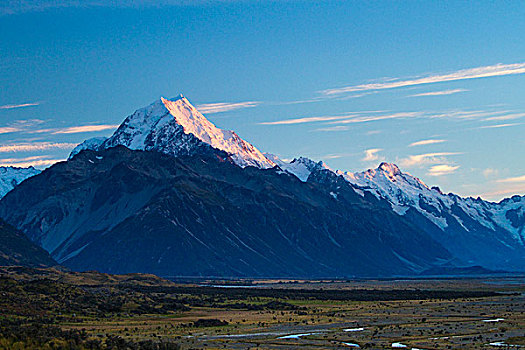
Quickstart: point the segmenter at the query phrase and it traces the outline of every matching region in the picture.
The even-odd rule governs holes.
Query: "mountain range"
[[[96,270],[115,273],[146,272],[166,276],[332,277],[418,275],[427,271],[479,266],[491,270],[525,271],[525,196],[514,196],[497,203],[445,193],[400,170],[395,164],[385,163],[361,173],[352,173],[332,170],[323,163],[300,157],[288,163],[260,151],[233,132],[216,128],[182,95],[174,99],[161,99],[127,117],[111,137],[90,139],[75,148],[67,161],[58,163],[20,183],[0,201],[0,217],[26,234],[31,240],[44,248],[60,263],[76,270]]]

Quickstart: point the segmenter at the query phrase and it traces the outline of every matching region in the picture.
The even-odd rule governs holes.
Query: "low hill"
[[[57,264],[51,257],[48,252],[29,240],[24,234],[2,220],[0,220],[0,266],[11,266],[15,265],[20,266],[28,266],[32,267],[45,266],[53,266]]]

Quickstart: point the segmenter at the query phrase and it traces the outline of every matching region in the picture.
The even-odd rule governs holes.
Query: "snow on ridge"
[[[73,158],[74,156],[83,150],[87,149],[94,150],[98,149],[107,139],[106,137],[95,137],[86,140],[80,144],[75,147],[71,152],[68,158],[69,159]]]
[[[418,178],[414,177],[407,173],[403,173],[395,164],[389,163],[381,163],[377,169],[369,169],[363,172],[339,172],[347,181],[360,187],[365,187],[376,194],[386,198],[398,205],[408,204],[412,204],[418,201],[420,191],[426,191],[433,193],[437,191],[431,189]]]
[[[267,156],[283,170],[291,174],[296,176],[301,182],[306,182],[310,174],[314,171],[320,169],[325,169],[329,170],[333,172],[325,163],[321,161],[317,162],[308,158],[304,157],[295,158],[290,162],[285,162],[281,160],[276,156],[272,155]]]
[[[132,115],[128,116],[110,138],[104,140],[100,139],[90,139],[76,147],[71,154],[70,158],[83,149],[90,149],[94,150],[122,145],[135,150],[154,150],[175,156],[189,153],[195,145],[195,138],[215,148],[229,153],[236,164],[242,167],[253,166],[266,169],[274,167],[275,163],[267,158],[255,147],[242,139],[233,131],[219,129],[202,115],[184,96],[180,96],[173,99],[166,99],[162,97],[148,106],[137,110]]]
[[[431,188],[418,178],[403,172],[394,164],[388,163],[381,163],[377,169],[369,169],[363,172],[336,172],[349,182],[362,190],[370,192],[379,198],[384,198],[390,202],[394,211],[401,215],[406,214],[399,208],[406,207],[413,207],[443,230],[447,228],[449,223],[442,214],[447,213],[469,232],[462,220],[453,213],[453,207],[457,206],[470,218],[489,229],[496,230],[498,226],[511,233],[517,241],[523,243],[525,239],[525,231],[513,226],[507,215],[507,211],[512,210],[516,211],[518,215],[525,216],[525,197],[516,196],[495,203],[469,197],[464,198],[452,193],[445,194],[437,187]]]
[[[496,230],[498,227],[510,232],[519,242],[525,242],[525,231],[523,227],[516,227],[508,213],[522,219],[525,215],[525,197],[515,196],[495,203],[473,198],[464,198],[451,193],[445,195],[436,187],[431,188],[418,178],[400,170],[395,164],[382,162],[377,168],[355,173],[331,170],[322,162],[317,162],[304,157],[297,158],[290,162],[281,161],[278,157],[262,153],[252,145],[242,139],[233,131],[219,129],[202,115],[186,98],[181,95],[173,99],[161,98],[148,106],[140,109],[129,115],[109,139],[95,138],[87,140],[75,148],[72,152],[70,158],[83,149],[99,149],[123,145],[131,149],[144,150],[154,150],[175,156],[198,152],[198,145],[202,143],[229,153],[236,164],[242,167],[253,166],[265,169],[278,166],[285,172],[293,175],[305,183],[312,172],[321,169],[327,169],[340,176],[350,183],[357,193],[363,196],[365,191],[390,202],[393,210],[400,215],[405,215],[409,208],[414,208],[444,231],[449,225],[444,215],[448,213],[448,220],[455,220],[468,231],[468,224],[452,212],[459,208],[470,218],[489,229]]]
[[[23,181],[28,178],[36,175],[40,173],[41,171],[31,166],[27,168],[15,167],[9,166],[7,167],[0,167],[0,198],[3,198],[6,194]]]
[[[525,196],[515,196],[495,203],[469,197],[464,198],[452,193],[445,194],[437,187],[429,187],[420,179],[400,170],[398,166],[392,163],[382,163],[375,169],[371,169],[361,172],[345,172],[338,170],[334,171],[327,167],[324,163],[301,157],[287,163],[272,155],[268,155],[280,168],[305,182],[313,171],[321,167],[327,169],[340,176],[350,183],[356,192],[363,197],[365,191],[390,202],[393,211],[400,215],[405,215],[410,208],[414,208],[444,231],[449,225],[445,214],[449,215],[449,219],[454,220],[468,232],[470,228],[466,226],[462,219],[454,213],[454,207],[458,207],[474,221],[491,230],[501,228],[511,233],[515,240],[525,245],[525,228],[515,227],[507,216],[507,212],[512,209],[518,217],[525,217]]]
[[[224,151],[232,155],[235,162],[241,166],[253,165],[262,168],[270,168],[275,166],[275,163],[268,159],[257,149],[254,146],[240,138],[234,131],[219,129],[208,120],[193,106],[189,102],[186,98],[181,96],[178,100],[168,100],[161,97],[161,101],[170,113],[183,128],[185,133],[191,133],[202,141],[208,143],[213,147]]]
[[[355,173],[345,172],[341,174],[347,181],[373,194],[377,197],[386,199],[390,202],[395,212],[403,216],[407,212],[400,209],[406,207],[407,209],[411,207],[417,210],[440,228],[443,230],[448,226],[446,219],[441,216],[441,212],[446,210],[452,206],[454,202],[449,196],[445,195],[437,188],[429,188],[422,180],[407,173],[403,173],[395,164],[389,163],[381,163],[378,168]],[[434,209],[429,211],[430,206]]]
[[[373,194],[378,198],[384,198],[390,202],[394,211],[400,215],[404,215],[411,206],[420,212],[440,228],[445,229],[448,225],[445,219],[432,212],[422,209],[420,203],[421,197],[424,197],[427,204],[434,207],[438,213],[443,210],[443,199],[439,198],[440,193],[436,190],[430,188],[419,179],[401,171],[395,164],[389,163],[381,163],[377,169],[369,169],[363,172],[339,172],[347,181],[361,189],[369,192]]]

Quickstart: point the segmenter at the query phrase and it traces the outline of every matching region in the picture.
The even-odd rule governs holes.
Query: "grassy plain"
[[[486,278],[331,281],[284,280],[171,282],[149,275],[107,275],[94,272],[79,273],[50,269],[0,268],[0,349],[160,349],[337,349],[348,348],[391,349],[396,346],[417,349],[476,349],[525,348],[525,277]]]

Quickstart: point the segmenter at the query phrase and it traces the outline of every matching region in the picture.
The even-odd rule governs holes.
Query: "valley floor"
[[[97,349],[338,349],[349,348],[388,349],[396,348],[419,349],[476,349],[525,348],[525,278],[356,281],[203,281],[191,284],[172,283],[152,276],[136,275],[113,276],[95,273],[80,274],[61,271],[2,268],[0,272],[1,292],[0,297],[1,320],[0,348]],[[250,287],[233,287],[239,283]]]

